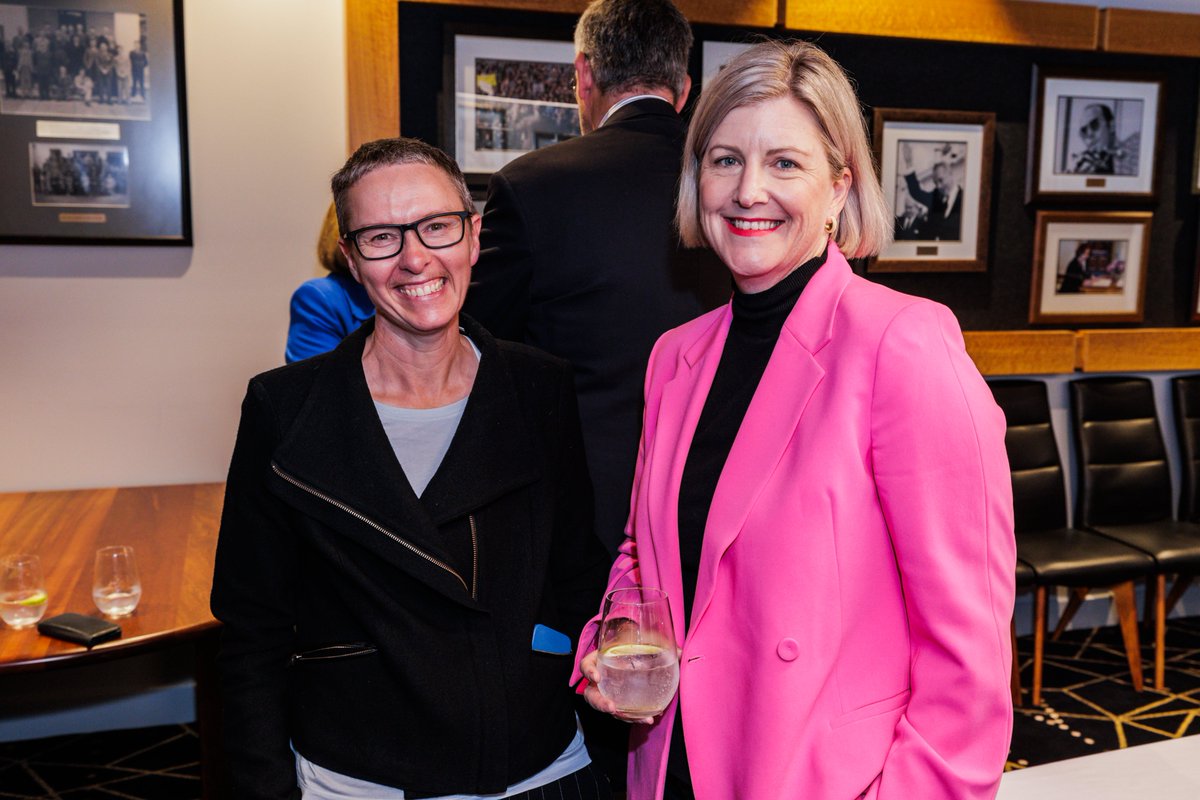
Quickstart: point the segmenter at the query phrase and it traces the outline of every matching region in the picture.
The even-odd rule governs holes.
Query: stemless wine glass
[[[6,556],[0,563],[0,616],[9,627],[19,629],[31,627],[43,617],[47,606],[47,595],[39,557],[30,553]]]
[[[665,709],[677,690],[679,679],[678,652],[667,594],[661,589],[645,587],[615,589],[606,595],[599,635],[599,667],[601,679],[598,687],[603,695],[614,701],[619,711],[634,716],[653,716]]]
[[[142,591],[133,549],[129,546],[110,546],[98,549],[96,553],[93,589],[93,598],[96,605],[103,614],[110,617],[124,617],[132,613],[139,603]]]

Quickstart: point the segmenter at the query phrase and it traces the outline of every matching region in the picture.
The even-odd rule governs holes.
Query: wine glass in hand
[[[674,634],[669,602],[665,592],[656,588],[635,587],[614,590],[606,595],[599,635],[599,692],[614,702],[620,713],[633,716],[654,716],[664,710],[677,690],[679,679],[678,650]]]

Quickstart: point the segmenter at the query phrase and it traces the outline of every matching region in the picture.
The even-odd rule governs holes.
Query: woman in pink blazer
[[[732,272],[736,290],[731,303],[662,336],[651,356],[645,390],[645,420],[626,541],[610,575],[609,587],[659,586],[669,593],[680,647],[680,693],[660,717],[633,721],[628,798],[911,800],[994,797],[1011,734],[1009,623],[1013,607],[1015,551],[1003,417],[967,354],[954,316],[942,305],[888,290],[853,274],[845,258],[876,254],[891,233],[890,220],[869,152],[858,100],[839,66],[816,46],[769,41],[738,55],[703,92],[689,133],[677,216],[685,243],[713,247]],[[575,678],[587,677],[586,697],[595,708],[615,714],[615,705],[598,691],[595,619],[583,632]]]

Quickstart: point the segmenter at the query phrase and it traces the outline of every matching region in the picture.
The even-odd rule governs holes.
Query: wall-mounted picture
[[[1035,68],[1031,109],[1029,171],[1026,200],[1067,199],[1071,200],[1120,199],[1147,199],[1153,196],[1155,184],[1155,147],[1160,117],[1161,79],[1111,76],[1091,77],[1073,72],[1059,72]]]
[[[1197,258],[1196,271],[1194,283],[1194,292],[1192,302],[1192,312],[1191,319],[1194,321],[1200,321],[1200,237],[1198,237],[1197,248]]]
[[[706,40],[701,44],[702,68],[701,89],[709,83],[731,58],[750,47],[751,43]]]
[[[190,245],[192,240],[187,157],[182,18],[182,0],[31,0],[22,4],[0,0],[0,64],[4,64],[0,93],[0,242],[16,244],[92,245]]]
[[[995,117],[992,113],[879,108],[874,113],[874,144],[876,158],[881,167],[883,190],[894,221],[894,241],[868,266],[871,272],[924,272],[985,271],[987,266],[988,228]]]
[[[129,204],[129,156],[127,147],[90,143],[30,143],[30,176],[33,204],[37,206],[128,208]]]
[[[490,174],[524,153],[579,135],[579,118],[574,89],[574,47],[571,42],[464,35],[455,35],[454,40],[453,69],[454,102],[453,107],[453,152],[460,166],[468,176]]]
[[[146,42],[147,14],[135,11],[85,9],[88,3],[79,2],[65,7],[0,2],[0,50],[4,63],[4,83],[0,98],[0,114],[103,119],[150,119],[151,111],[147,87],[151,72]]]
[[[1029,322],[1034,323],[1057,323],[1138,322],[1143,320],[1144,289],[1149,248],[1151,214],[1147,212],[1067,212],[1039,211],[1037,217]]]
[[[1196,138],[1195,151],[1193,161],[1193,171],[1191,185],[1191,189],[1194,194],[1200,194],[1200,111],[1198,111],[1196,126]]]

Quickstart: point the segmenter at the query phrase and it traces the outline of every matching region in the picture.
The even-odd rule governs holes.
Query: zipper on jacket
[[[473,600],[477,599],[476,595],[478,574],[478,554],[477,531],[474,514],[468,514],[468,521],[470,529],[472,550],[472,582],[470,592]]]
[[[303,661],[330,660],[372,654],[378,651],[375,646],[362,642],[349,643],[324,646],[292,655],[290,659],[291,664]]]
[[[466,582],[460,574],[444,562],[429,554],[345,504],[289,475],[272,462],[271,468],[278,476],[300,489],[334,506],[388,537],[414,554],[455,577],[475,600],[474,587],[468,587]],[[475,537],[475,527],[472,517],[471,524],[473,552],[476,548]]]

